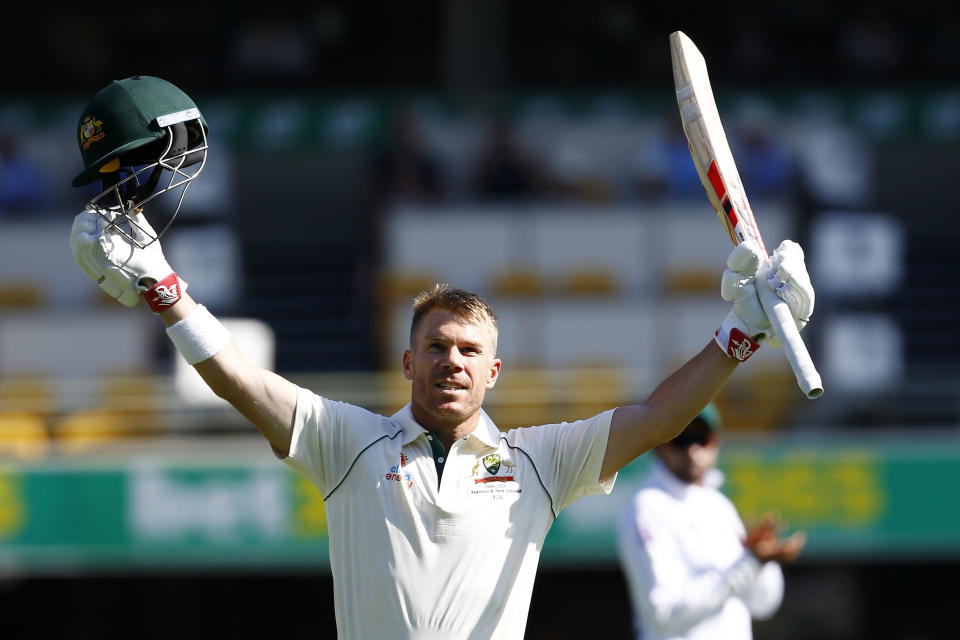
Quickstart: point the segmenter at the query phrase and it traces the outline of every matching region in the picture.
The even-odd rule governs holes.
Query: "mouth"
[[[440,382],[435,385],[436,388],[442,391],[448,392],[452,392],[466,390],[467,387],[465,385],[454,382],[444,381],[445,382]]]

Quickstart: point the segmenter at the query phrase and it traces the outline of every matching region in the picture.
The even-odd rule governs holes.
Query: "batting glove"
[[[760,281],[759,286],[769,286],[788,304],[799,331],[806,326],[813,311],[815,296],[805,265],[803,251],[797,243],[789,240],[783,241],[771,258],[767,269],[763,253],[757,245],[748,240],[736,246],[727,259],[727,268],[722,275],[721,294],[724,300],[735,303],[715,335],[716,341],[727,354],[741,361],[746,361],[762,343],[778,348],[780,343],[760,302],[756,289],[758,276]]]
[[[154,312],[159,312],[175,304],[187,287],[187,283],[179,279],[164,257],[159,241],[150,241],[156,234],[141,212],[131,217],[131,221],[120,221],[119,228],[109,223],[118,216],[112,212],[102,214],[86,209],[75,217],[70,237],[70,242],[75,260],[82,270],[108,294],[127,307],[135,307],[142,296]],[[127,235],[146,247],[141,249]]]

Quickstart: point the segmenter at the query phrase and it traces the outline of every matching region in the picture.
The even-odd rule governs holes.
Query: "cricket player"
[[[798,245],[786,242],[776,251],[770,273],[758,273],[762,258],[757,248],[743,243],[732,252],[720,292],[734,307],[701,352],[661,383],[643,403],[608,410],[585,420],[501,431],[481,409],[486,391],[495,385],[502,365],[497,353],[498,319],[478,295],[441,284],[415,298],[409,348],[402,354],[402,373],[411,383],[410,403],[392,416],[383,416],[319,395],[247,362],[224,326],[186,291],[186,285],[167,262],[143,206],[161,192],[187,188],[206,158],[206,123],[185,93],[161,79],[141,77],[113,82],[95,96],[80,117],[80,145],[84,168],[74,185],[101,180],[102,190],[75,219],[70,240],[76,262],[93,281],[127,307],[141,300],[161,319],[173,344],[216,394],[228,401],[262,433],[277,456],[315,483],[326,503],[338,634],[342,639],[399,638],[432,639],[515,639],[523,637],[538,559],[547,532],[561,510],[583,495],[610,493],[618,470],[637,456],[674,436],[712,399],[738,365],[766,340],[774,340],[754,287],[773,285],[788,302],[800,327],[812,313],[814,296]]]
[[[783,599],[784,583],[781,563],[794,561],[806,542],[802,531],[782,538],[779,519],[770,513],[746,528],[730,500],[719,490],[724,476],[716,467],[720,443],[721,417],[712,402],[677,436],[655,448],[657,456],[639,490],[633,496],[619,519],[617,532],[621,564],[629,587],[636,637],[645,640],[713,640],[751,640],[753,619],[767,619],[777,612]]]

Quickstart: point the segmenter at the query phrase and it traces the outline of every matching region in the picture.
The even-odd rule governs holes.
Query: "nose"
[[[442,364],[443,366],[459,371],[463,369],[463,357],[459,350],[456,346],[452,346],[444,352],[444,358]]]

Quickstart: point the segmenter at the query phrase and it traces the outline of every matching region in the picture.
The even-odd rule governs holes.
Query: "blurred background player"
[[[719,450],[721,418],[712,402],[675,438],[655,448],[657,457],[639,491],[633,496],[618,523],[618,540],[622,567],[628,581],[637,639],[658,640],[667,638],[745,640],[752,638],[751,619],[769,619],[779,608],[785,591],[781,563],[794,561],[806,542],[802,531],[783,539],[777,517],[768,513],[760,521],[745,527],[731,501],[719,490],[724,476],[716,467]]]
[[[228,401],[263,434],[277,455],[315,484],[325,499],[338,631],[342,638],[406,637],[515,638],[523,637],[539,555],[548,531],[561,510],[585,495],[610,493],[618,470],[642,453],[676,435],[720,390],[734,370],[765,340],[776,342],[757,296],[755,281],[780,290],[801,329],[812,314],[814,295],[799,246],[786,240],[775,252],[769,273],[762,273],[759,248],[742,242],[729,256],[720,295],[734,305],[712,341],[654,389],[645,402],[605,411],[584,420],[500,432],[482,409],[486,391],[495,385],[502,366],[497,354],[498,329],[495,314],[477,295],[441,284],[417,297],[402,373],[411,383],[411,403],[390,417],[326,398],[246,361],[224,325],[191,298],[162,253],[158,236],[142,211],[145,202],[197,175],[183,171],[206,158],[205,125],[192,101],[166,81],[137,77],[114,83],[96,95],[81,117],[81,153],[86,167],[73,184],[85,184],[102,174],[103,191],[75,218],[70,240],[76,262],[102,289],[128,307],[136,306],[141,296],[164,323],[175,347],[217,395]]]

